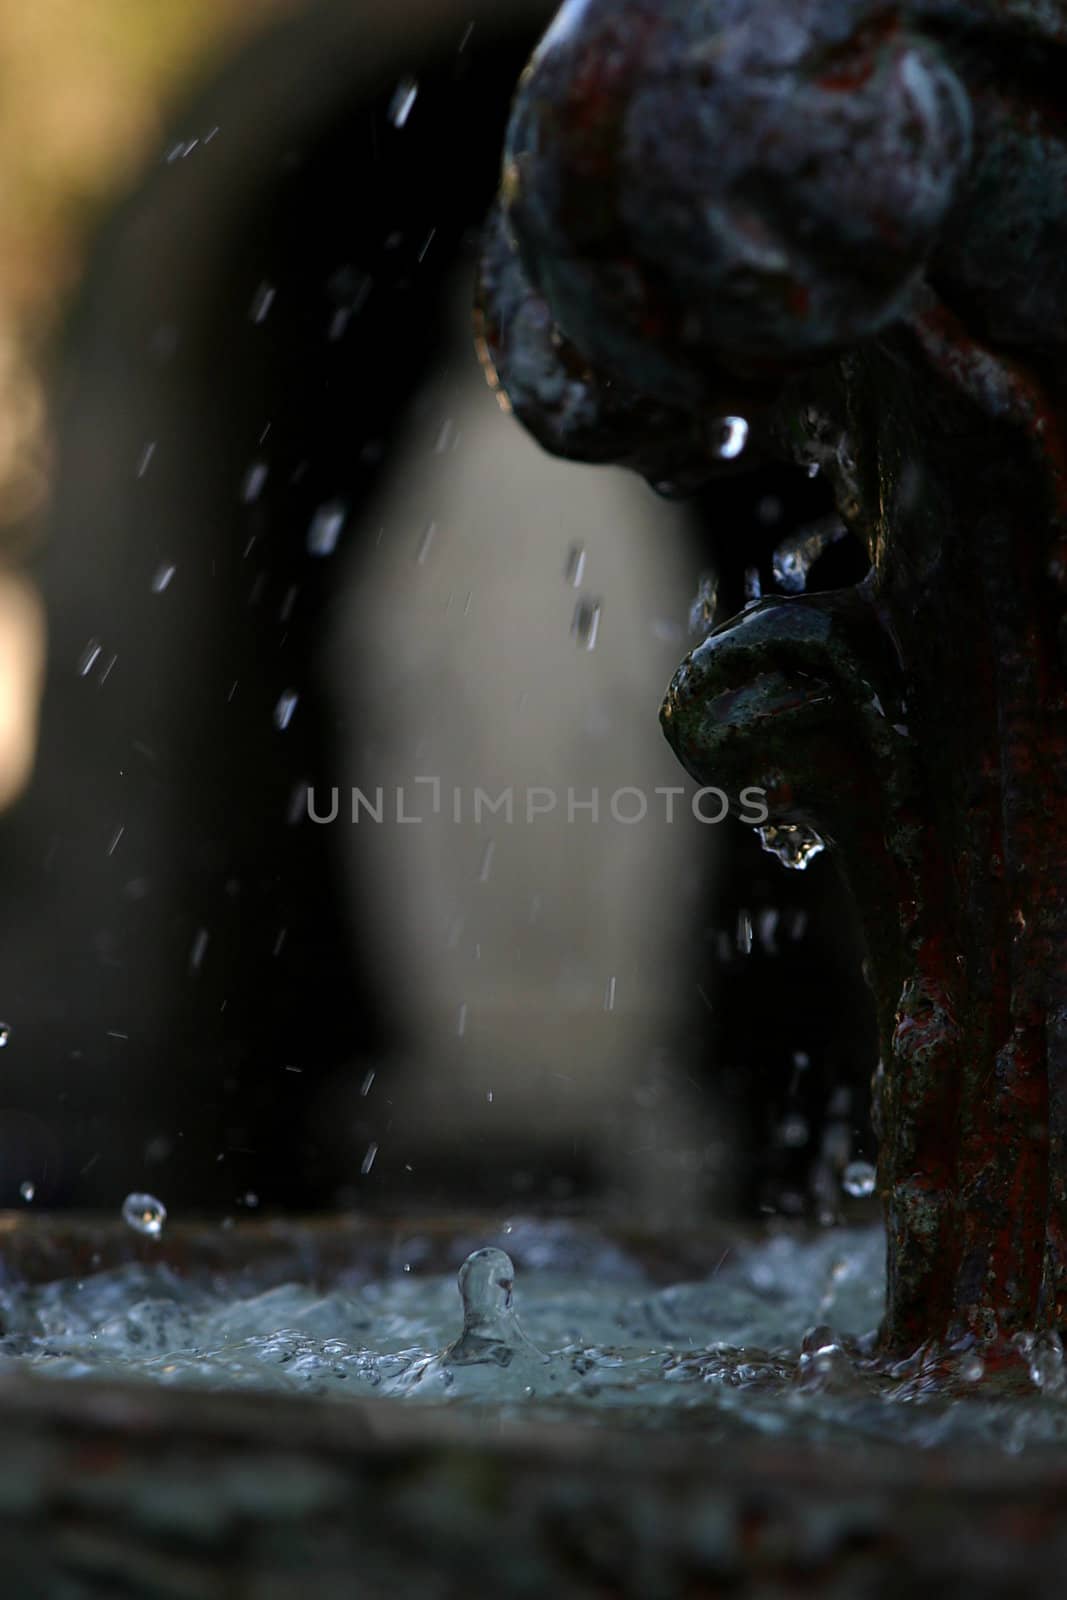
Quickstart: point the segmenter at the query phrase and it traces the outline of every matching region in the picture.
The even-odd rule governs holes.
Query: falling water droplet
[[[276,293],[275,287],[269,283],[264,281],[257,287],[250,306],[249,315],[252,321],[257,324],[263,323],[268,315]]]
[[[246,473],[242,484],[241,495],[242,501],[247,504],[253,503],[259,496],[267,480],[269,469],[267,463],[257,460],[250,465]]]
[[[157,1238],[161,1236],[167,1216],[166,1208],[162,1202],[150,1194],[137,1192],[127,1195],[122,1208],[122,1217],[125,1223],[136,1232],[148,1237]]]
[[[825,850],[827,844],[813,829],[801,824],[764,825],[756,829],[763,849],[775,856],[788,869],[801,871],[806,870],[811,861]]]
[[[417,553],[416,561],[419,566],[426,564],[437,531],[437,522],[431,521],[423,531]]]
[[[614,1011],[616,996],[616,976],[611,976],[608,981],[605,992],[604,1005],[604,1011],[609,1012]]]
[[[347,510],[345,503],[339,500],[332,500],[323,504],[315,511],[307,535],[307,547],[309,554],[318,557],[328,557],[334,553],[344,526]]]
[[[286,730],[289,726],[299,701],[299,696],[297,692],[288,689],[280,697],[275,708],[274,717],[275,726],[281,731]]]
[[[29,1203],[35,1198],[35,1184],[29,1180],[25,1180],[20,1185],[19,1193],[23,1200]]]
[[[745,419],[737,416],[728,416],[717,420],[714,425],[712,443],[712,451],[716,458],[722,460],[733,460],[740,456],[747,444],[749,433],[749,425]]]
[[[419,90],[418,82],[410,77],[404,77],[397,86],[390,103],[388,115],[393,126],[399,129],[404,127],[416,102]]]
[[[596,646],[601,618],[602,602],[583,597],[577,604],[572,623],[572,634],[586,651],[593,651]]]
[[[4,1048],[9,1044],[12,1034],[11,1026],[5,1022],[0,1022],[0,1048]]]
[[[874,1193],[876,1182],[876,1171],[873,1165],[864,1161],[852,1161],[846,1166],[842,1175],[842,1186],[846,1193],[857,1198],[865,1198]]]
[[[161,594],[167,590],[175,574],[176,568],[172,563],[159,567],[153,577],[151,586],[153,594]]]
[[[362,1175],[369,1174],[374,1164],[378,1151],[378,1143],[375,1141],[371,1141],[362,1160],[360,1170]]]
[[[584,574],[586,563],[586,552],[583,546],[575,544],[570,547],[565,573],[567,580],[575,590],[580,587]]]

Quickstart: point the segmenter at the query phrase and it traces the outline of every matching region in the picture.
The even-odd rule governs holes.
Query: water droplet
[[[299,696],[296,691],[287,690],[280,697],[276,705],[274,713],[274,722],[279,731],[285,731],[289,726],[298,704]]]
[[[153,594],[161,594],[167,590],[176,572],[176,567],[171,563],[158,568],[153,577],[151,586]]]
[[[405,77],[398,83],[390,103],[388,115],[393,126],[399,129],[404,127],[416,102],[419,90],[418,82],[410,77]]]
[[[873,1194],[876,1184],[876,1169],[868,1162],[858,1160],[851,1162],[846,1166],[842,1175],[842,1187],[851,1197],[864,1198]]]
[[[125,1199],[122,1209],[122,1217],[125,1223],[136,1232],[148,1237],[157,1238],[161,1236],[167,1216],[166,1208],[160,1200],[147,1193],[131,1193]]]
[[[715,624],[718,595],[718,580],[714,574],[706,573],[700,576],[696,595],[690,607],[689,618],[689,633],[702,639],[711,631]]]
[[[243,502],[249,504],[254,502],[259,496],[267,480],[269,469],[267,463],[262,461],[255,461],[249,467],[242,482],[241,497]]]
[[[604,1011],[609,1012],[614,1011],[616,996],[616,976],[611,976],[608,981],[605,992],[604,1003]]]
[[[378,1143],[375,1141],[371,1141],[362,1160],[360,1170],[362,1175],[369,1174],[374,1164],[378,1151]]]
[[[84,678],[88,676],[96,662],[102,653],[102,646],[96,638],[89,640],[79,660],[78,667],[79,675]]]
[[[206,929],[202,928],[196,932],[190,954],[189,965],[190,973],[195,973],[200,969],[209,944],[210,936]]]
[[[806,870],[811,861],[825,850],[827,844],[813,829],[801,824],[772,824],[756,828],[763,849],[772,854],[788,869],[801,871]]]
[[[35,1184],[29,1180],[25,1180],[20,1185],[19,1193],[23,1200],[29,1203],[35,1198]]]
[[[0,1048],[4,1048],[9,1044],[12,1034],[12,1029],[10,1025],[5,1022],[0,1022]]]
[[[150,441],[145,446],[139,459],[136,474],[138,478],[143,478],[148,470],[157,447],[156,441]]]
[[[787,594],[800,593],[805,590],[811,568],[831,546],[846,536],[847,530],[838,517],[830,516],[792,533],[777,546],[772,559],[772,569],[775,581],[780,589]]]
[[[758,567],[750,567],[745,569],[744,576],[744,596],[746,604],[754,603],[762,597],[762,586]]]
[[[796,1149],[801,1148],[808,1142],[810,1130],[807,1121],[797,1113],[787,1117],[780,1126],[779,1137],[782,1144],[787,1148]]]
[[[733,460],[740,456],[746,446],[749,435],[749,425],[745,419],[737,416],[728,416],[717,420],[713,426],[712,453],[719,460]]]
[[[565,570],[565,575],[568,582],[576,589],[580,587],[584,575],[586,563],[586,551],[581,545],[573,544],[570,549]]]
[[[307,547],[309,554],[320,558],[332,555],[336,548],[346,520],[347,505],[339,500],[332,500],[323,504],[315,511],[307,535]]]
[[[275,287],[268,282],[264,281],[257,287],[250,306],[249,315],[252,321],[257,324],[264,322],[270,310],[276,294]]]
[[[593,651],[596,646],[601,618],[602,605],[600,601],[582,597],[577,604],[572,623],[572,634],[587,651]]]
[[[361,1096],[365,1098],[369,1093],[375,1079],[376,1073],[375,1069],[369,1069],[365,1075],[362,1083],[360,1092]]]
[[[416,560],[418,565],[424,565],[428,557],[437,532],[437,522],[431,521],[424,530],[422,535],[417,553]]]

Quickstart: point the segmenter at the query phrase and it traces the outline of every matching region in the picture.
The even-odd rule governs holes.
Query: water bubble
[[[775,856],[788,869],[801,871],[806,870],[811,861],[825,850],[827,844],[815,830],[801,824],[769,824],[756,829],[763,849]]]
[[[0,1021],[0,1048],[4,1048],[9,1044],[12,1034],[12,1029],[10,1025],[5,1022]]]
[[[398,83],[391,100],[388,113],[390,122],[398,129],[404,127],[415,104],[419,91],[418,81],[410,77],[405,77]]]
[[[577,604],[572,623],[572,634],[584,649],[591,652],[595,649],[598,637],[602,608],[602,601],[583,597]]]
[[[162,1234],[167,1215],[166,1208],[160,1200],[149,1194],[136,1192],[128,1195],[123,1203],[122,1216],[125,1223],[136,1232],[148,1237],[159,1238]]]
[[[23,1200],[29,1203],[35,1198],[35,1183],[29,1180],[25,1180],[20,1185],[19,1193]]]
[[[1064,1351],[1059,1335],[1053,1331],[1038,1334],[1027,1352],[1030,1378],[1032,1382],[1046,1394],[1062,1394],[1067,1385],[1067,1374],[1064,1369]]]
[[[876,1181],[876,1169],[868,1162],[858,1160],[851,1162],[846,1166],[842,1175],[842,1186],[846,1193],[853,1197],[862,1198],[870,1196],[875,1191]]]
[[[713,428],[712,453],[719,460],[733,460],[740,456],[746,446],[749,435],[749,425],[745,419],[737,416],[728,416],[717,420]]]

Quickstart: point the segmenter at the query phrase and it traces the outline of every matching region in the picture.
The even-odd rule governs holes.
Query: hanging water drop
[[[123,1221],[135,1232],[151,1238],[159,1238],[162,1234],[167,1215],[166,1207],[160,1200],[149,1194],[136,1192],[128,1195],[123,1203],[122,1212]]]
[[[814,830],[802,824],[769,824],[756,829],[763,849],[774,856],[788,869],[801,871],[806,870],[811,861],[826,849],[826,841]]]
[[[841,1180],[844,1191],[852,1197],[865,1198],[873,1194],[876,1184],[876,1169],[869,1162],[859,1160],[850,1162],[845,1168]]]

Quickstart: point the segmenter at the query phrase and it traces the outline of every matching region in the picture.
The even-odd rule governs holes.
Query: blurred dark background
[[[49,652],[37,764],[30,786],[0,820],[0,1017],[11,1033],[0,1055],[0,1203],[47,1205],[116,1208],[130,1189],[155,1192],[173,1209],[607,1205],[649,1218],[709,1210],[838,1216],[844,1163],[874,1156],[866,1096],[876,1048],[855,922],[829,856],[787,873],[743,827],[627,830],[519,841],[493,877],[480,841],[469,872],[487,932],[466,954],[482,1012],[444,970],[468,935],[443,913],[457,840],[309,824],[306,791],[427,771],[436,739],[468,789],[512,782],[511,750],[521,750],[525,776],[543,769],[586,791],[619,753],[623,727],[642,741],[632,782],[680,782],[655,723],[670,668],[696,642],[688,618],[702,575],[714,574],[719,620],[774,586],[774,550],[832,509],[822,482],[782,466],[736,476],[679,510],[619,474],[547,462],[496,409],[472,356],[466,310],[480,223],[494,190],[510,92],[548,12],[437,5],[303,6],[232,47],[174,107],[136,182],[95,212],[84,270],[51,365],[55,452],[39,550],[27,561],[47,605]],[[484,510],[484,547],[459,515],[453,540],[410,525],[402,557],[376,556],[395,504],[433,470],[450,472],[448,494]],[[594,658],[569,636],[568,552],[602,544],[603,631]],[[862,577],[861,552],[842,538],[812,568],[811,589]],[[438,641],[429,603],[454,620],[467,605],[466,645]],[[544,875],[558,924],[533,934]],[[539,722],[521,722],[543,673],[552,677]],[[522,567],[544,544],[544,595]],[[642,633],[620,615],[652,591]],[[521,469],[519,511],[500,513]]]

